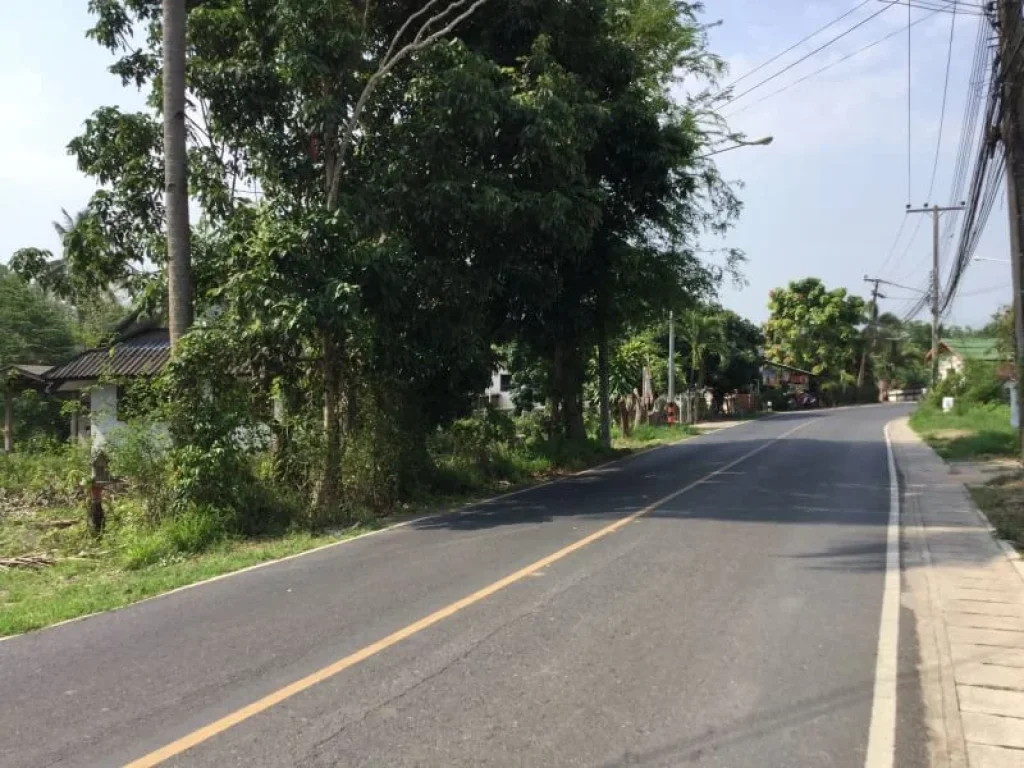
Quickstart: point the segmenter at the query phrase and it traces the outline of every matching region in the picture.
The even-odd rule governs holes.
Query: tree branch
[[[376,71],[367,82],[357,101],[350,118],[346,121],[341,139],[339,143],[327,201],[328,208],[334,208],[337,203],[341,177],[348,149],[354,137],[356,128],[367,103],[383,78],[399,63],[411,54],[424,49],[451,31],[463,21],[468,18],[489,0],[476,0],[460,14],[439,29],[423,38],[424,31],[447,18],[449,14],[465,5],[468,0],[455,0],[439,12],[428,18],[420,27],[412,42],[394,52],[398,42],[415,19],[421,17],[440,0],[429,0],[425,6],[409,17],[396,34]]]

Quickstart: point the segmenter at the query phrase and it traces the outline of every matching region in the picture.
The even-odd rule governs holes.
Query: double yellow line
[[[811,421],[805,421],[726,465],[573,543],[418,620],[371,644],[273,692],[129,763],[127,768],[146,768],[157,765],[194,747],[262,712],[336,675],[477,603],[513,584],[544,569],[594,542],[615,532],[713,477],[729,470],[807,425]]]

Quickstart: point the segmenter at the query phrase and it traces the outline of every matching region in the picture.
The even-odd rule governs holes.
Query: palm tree
[[[681,315],[680,330],[680,337],[689,347],[691,378],[691,386],[696,388],[705,382],[705,363],[708,356],[714,353],[725,358],[729,352],[724,332],[722,321],[718,314],[704,309],[698,308],[686,311]]]

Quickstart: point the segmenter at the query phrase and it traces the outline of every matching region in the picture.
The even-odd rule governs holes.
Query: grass
[[[948,460],[970,460],[1017,455],[1017,435],[1009,420],[1009,406],[1002,404],[959,404],[951,413],[944,413],[936,406],[925,403],[914,412],[910,419],[910,425],[939,455]]]
[[[1011,542],[1019,549],[1024,548],[1024,473],[1017,472],[996,478],[987,485],[969,487],[975,502],[984,513],[995,528],[999,537]]]
[[[613,449],[637,450],[675,442],[699,434],[698,430],[689,425],[676,425],[672,426],[664,425],[641,425],[634,428],[629,436],[624,436],[619,429],[613,432]]]
[[[263,562],[294,554],[368,532],[374,526],[362,526],[331,534],[290,533],[277,538],[262,540],[224,540],[202,553],[168,562],[163,561],[132,569],[119,566],[111,558],[100,556],[63,559],[47,568],[0,571],[0,636],[17,634],[88,614],[118,608],[173,589]]]
[[[317,534],[304,531],[292,531],[256,540],[227,535],[213,514],[184,515],[156,528],[146,522],[141,501],[125,493],[107,498],[107,528],[99,540],[88,533],[84,520],[85,454],[75,449],[61,449],[44,453],[19,453],[0,457],[0,557],[42,553],[56,560],[52,566],[0,570],[0,637],[17,634],[92,613],[115,609],[195,582],[349,538],[383,527],[399,517],[380,518],[340,531]],[[493,494],[521,488],[639,450],[676,441],[698,433],[692,428],[642,425],[626,437],[616,433],[611,451],[590,443],[583,446],[554,446],[551,455],[537,455],[511,449],[496,451],[487,470],[454,463],[446,469],[448,484],[395,510],[402,516],[426,514],[477,501]]]

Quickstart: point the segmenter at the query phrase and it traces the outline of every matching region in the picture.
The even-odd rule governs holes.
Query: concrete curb
[[[902,569],[907,588],[902,602],[911,609],[915,620],[920,657],[918,667],[928,740],[929,764],[934,768],[967,768],[967,750],[960,715],[951,647],[943,616],[939,585],[936,581],[919,499],[909,492],[909,483],[896,446],[905,441],[893,439],[895,462],[904,479],[900,482],[901,528],[902,538],[908,550]],[[891,422],[886,426],[891,431],[894,425],[904,428],[915,443],[929,447],[908,425],[908,416]]]

